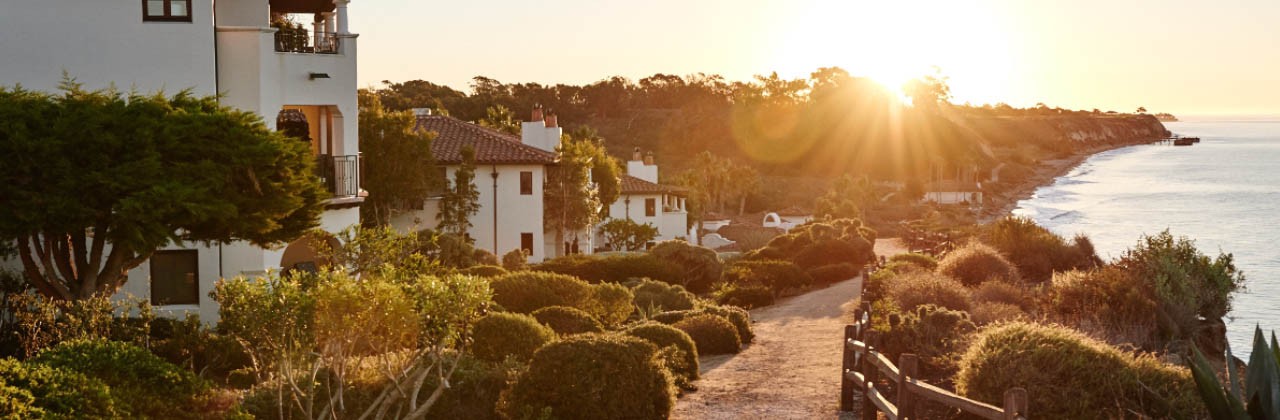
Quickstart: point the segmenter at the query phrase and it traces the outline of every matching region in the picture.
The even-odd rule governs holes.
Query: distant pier
[[[1200,137],[1189,137],[1173,136],[1154,141],[1153,144],[1180,146],[1190,146],[1201,141]]]

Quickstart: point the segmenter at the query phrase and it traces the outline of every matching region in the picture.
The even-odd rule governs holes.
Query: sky
[[[1203,115],[1280,115],[1280,0],[987,0],[959,1],[815,0],[652,0],[630,2],[574,0],[477,1],[355,0],[350,4],[351,31],[359,33],[359,82],[362,87],[376,87],[384,80],[396,82],[421,79],[467,91],[471,77],[482,75],[508,83],[521,82],[585,84],[616,75],[636,80],[654,74],[720,74],[730,80],[748,80],[754,75],[776,72],[788,78],[805,77],[817,67],[835,66],[894,85],[909,77],[939,71],[949,79],[955,103],[1003,103],[1028,107],[1040,102],[1069,109],[1132,111],[1141,105],[1152,112]]]

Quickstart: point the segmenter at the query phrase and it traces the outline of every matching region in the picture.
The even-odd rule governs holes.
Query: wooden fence
[[[875,332],[869,331],[869,313],[864,309],[857,309],[855,313],[856,323],[845,328],[840,398],[840,411],[852,411],[854,403],[854,389],[861,389],[861,419],[866,420],[877,420],[877,412],[883,413],[890,420],[917,419],[917,411],[922,401],[930,401],[986,419],[997,420],[1023,420],[1027,418],[1027,391],[1021,388],[1013,388],[1006,391],[1003,398],[1003,408],[965,398],[917,379],[918,359],[915,354],[902,354],[896,365],[886,356],[875,349],[872,343],[876,342]],[[876,384],[883,380],[893,383],[897,394],[891,396]]]

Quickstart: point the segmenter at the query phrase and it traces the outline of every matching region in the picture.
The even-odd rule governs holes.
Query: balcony
[[[274,48],[276,52],[319,54],[339,54],[339,38],[335,32],[319,32],[309,31],[301,28],[279,27],[274,36]]]
[[[318,155],[317,171],[327,191],[332,194],[334,198],[353,197],[357,196],[359,192],[359,160],[357,155]]]

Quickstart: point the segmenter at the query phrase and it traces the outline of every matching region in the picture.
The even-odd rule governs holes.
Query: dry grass
[[[989,281],[1019,282],[1018,269],[1006,258],[992,247],[976,242],[971,242],[950,253],[938,263],[937,272],[950,276],[969,286],[975,286]]]
[[[909,271],[886,280],[883,286],[885,291],[885,298],[892,300],[897,307],[905,311],[910,311],[919,306],[927,304],[932,304],[952,310],[966,311],[970,309],[970,298],[971,292],[959,282],[949,277],[926,271]]]

